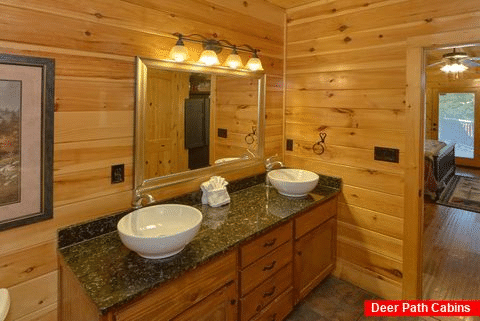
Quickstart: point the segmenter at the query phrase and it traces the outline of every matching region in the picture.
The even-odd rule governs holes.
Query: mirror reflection
[[[135,193],[190,180],[201,177],[258,167],[263,161],[265,102],[265,73],[235,70],[224,67],[209,67],[163,60],[146,59],[137,57],[135,125]]]
[[[233,77],[149,68],[147,74],[146,107],[144,115],[145,130],[144,143],[144,178],[146,179],[222,164],[230,161],[253,158],[257,153],[257,141],[256,132],[258,120],[258,96],[257,79]]]

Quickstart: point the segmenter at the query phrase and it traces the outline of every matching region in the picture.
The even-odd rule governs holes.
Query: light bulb
[[[187,60],[189,55],[188,56],[188,51],[186,47],[183,45],[177,45],[173,47],[170,52],[170,59],[174,60],[178,62],[183,62]]]
[[[169,55],[170,59],[180,62],[186,61],[189,57],[187,48],[184,46],[183,39],[182,41],[183,36],[182,34],[178,34],[178,39],[175,46],[172,48]]]
[[[448,64],[442,67],[441,70],[442,71],[446,73],[454,73],[463,72],[469,68],[465,66],[466,65],[455,63],[451,64]]]
[[[245,67],[250,70],[252,71],[256,71],[263,70],[262,64],[257,54],[257,50],[256,49],[253,53],[253,55],[248,61]]]
[[[263,70],[263,68],[261,62],[259,58],[257,58],[253,57],[249,59],[246,65],[246,68],[252,71],[256,71]]]
[[[201,55],[199,59],[199,62],[205,65],[209,66],[218,65],[219,63],[219,61],[216,53],[212,50],[204,50]]]
[[[242,67],[243,66],[241,58],[238,54],[236,49],[234,45],[232,52],[227,58],[224,64],[226,66],[233,69],[237,69]]]

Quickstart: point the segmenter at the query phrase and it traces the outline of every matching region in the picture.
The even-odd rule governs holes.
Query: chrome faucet
[[[269,157],[265,161],[265,168],[267,173],[271,171],[276,165],[278,165],[282,168],[285,167],[283,163],[280,161],[274,161],[274,159],[278,158],[278,155],[277,155]]]
[[[136,191],[135,194],[135,199],[133,203],[133,205],[134,209],[138,209],[142,207],[144,199],[145,200],[147,205],[155,202],[155,200],[153,196],[149,194],[142,194],[138,191]]]
[[[278,155],[274,155],[266,159],[264,163],[265,165],[266,173],[265,180],[265,184],[268,188],[270,185],[270,183],[268,177],[268,173],[277,165],[278,165],[282,168],[285,167],[283,163],[280,161],[275,161],[274,159],[278,158]]]

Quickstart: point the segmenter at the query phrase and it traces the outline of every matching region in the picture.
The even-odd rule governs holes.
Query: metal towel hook
[[[313,146],[312,148],[314,153],[318,155],[320,155],[324,153],[325,149],[325,141],[327,134],[324,132],[320,132],[319,134],[320,138]]]
[[[257,139],[256,132],[256,126],[252,126],[252,132],[250,133],[245,136],[245,142],[249,145],[253,144],[256,140]]]

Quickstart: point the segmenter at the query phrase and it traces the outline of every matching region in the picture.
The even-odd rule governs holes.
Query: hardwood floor
[[[480,299],[480,213],[471,212],[464,210],[448,207],[425,201],[425,214],[424,249],[423,254],[424,258],[423,275],[423,295],[424,299],[444,300],[449,299]],[[480,169],[458,168],[457,174],[468,176],[475,176],[480,177]],[[480,320],[479,317],[460,317],[456,320]],[[455,320],[454,317],[447,320]]]
[[[480,299],[480,214],[438,205],[426,204],[426,207],[435,207],[435,215],[425,233],[424,238],[424,250],[423,287],[425,299]]]

